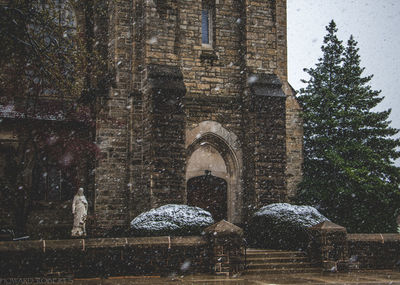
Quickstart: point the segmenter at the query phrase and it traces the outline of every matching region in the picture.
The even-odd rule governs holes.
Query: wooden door
[[[209,174],[201,176],[195,177],[191,179],[187,182],[188,200],[188,205],[192,206],[196,206],[210,212],[214,218],[215,222],[217,222],[223,219],[227,220],[227,182],[223,179]]]

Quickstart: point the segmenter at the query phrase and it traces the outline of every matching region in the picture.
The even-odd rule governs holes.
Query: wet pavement
[[[383,284],[400,285],[400,271],[378,270],[372,271],[361,271],[346,273],[307,273],[285,274],[273,275],[275,274],[261,275],[245,275],[229,277],[208,275],[200,275],[180,276],[168,277],[152,276],[140,277],[134,276],[114,277],[110,277],[106,279],[97,278],[89,279],[75,279],[73,282],[74,285],[100,285],[151,284],[157,285],[160,284],[214,284],[223,285],[227,284],[232,285],[262,285],[285,284],[356,284],[360,285],[369,284]]]

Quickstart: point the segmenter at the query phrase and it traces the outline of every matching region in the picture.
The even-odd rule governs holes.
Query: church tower
[[[169,203],[196,205],[210,211],[216,219],[224,219],[237,224],[244,223],[253,210],[270,203],[288,201],[295,192],[295,185],[301,178],[301,131],[300,110],[287,78],[286,0],[119,0],[108,2],[107,34],[109,65],[115,72],[115,84],[109,91],[109,98],[96,123],[96,139],[102,155],[96,166],[94,209],[98,225],[105,231],[115,226],[125,226],[135,216],[143,211]]]

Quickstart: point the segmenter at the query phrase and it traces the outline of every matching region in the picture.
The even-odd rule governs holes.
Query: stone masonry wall
[[[18,278],[70,276],[70,278],[124,276],[158,274],[169,275],[173,273],[181,274],[196,273],[210,273],[212,265],[212,251],[211,244],[202,236],[180,237],[166,237],[124,238],[96,238],[60,240],[12,241],[0,241],[0,255],[10,257],[0,259],[1,278],[19,277]],[[183,264],[190,262],[190,267],[182,269]],[[61,284],[70,283],[66,281]]]
[[[245,58],[247,73],[247,89],[245,95],[245,99],[247,107],[247,116],[250,133],[248,134],[247,153],[254,157],[254,165],[251,165],[251,161],[247,163],[250,171],[248,179],[249,183],[254,185],[253,200],[255,208],[272,202],[285,201],[287,196],[286,189],[286,181],[284,173],[286,166],[286,149],[285,142],[286,138],[285,123],[285,94],[272,85],[278,84],[280,90],[286,83],[287,78],[286,71],[286,28],[279,26],[286,18],[286,1],[276,1],[246,0],[245,5],[245,47]],[[276,74],[278,78],[272,79],[272,74]],[[260,85],[254,89],[252,85]]]
[[[251,205],[258,207],[263,204],[286,200],[286,113],[290,114],[291,104],[285,104],[284,96],[271,96],[275,91],[271,89],[262,100],[254,100],[249,83],[252,75],[277,75],[282,89],[287,87],[286,34],[286,0],[267,1],[263,0],[216,0],[213,23],[213,44],[208,47],[201,44],[201,17],[202,1],[194,0],[177,1],[171,0],[160,1],[122,0],[110,2],[109,51],[111,62],[116,68],[116,86],[110,92],[111,99],[98,122],[97,136],[103,155],[97,169],[96,187],[97,191],[96,210],[100,217],[99,221],[113,220],[120,224],[126,223],[128,211],[132,216],[150,208],[168,202],[186,202],[184,184],[180,175],[184,176],[184,169],[176,169],[171,156],[185,155],[182,149],[171,154],[160,169],[154,167],[160,141],[155,135],[161,125],[153,111],[157,93],[148,84],[148,67],[152,65],[175,67],[181,72],[186,92],[179,108],[183,108],[185,117],[174,116],[174,122],[185,121],[183,126],[174,123],[168,127],[182,133],[177,136],[178,140],[184,139],[184,130],[196,127],[201,121],[214,120],[236,135],[243,146],[244,166],[243,172],[245,208]],[[166,188],[153,181],[156,176],[160,183],[168,180]],[[262,104],[261,109],[255,108],[254,104]],[[175,198],[171,200],[172,192]]]
[[[115,226],[126,226],[132,217],[150,208],[167,203],[186,203],[185,181],[186,161],[185,132],[194,128],[204,121],[214,121],[236,136],[243,155],[243,169],[239,170],[243,194],[243,211],[246,217],[256,208],[268,203],[285,200],[295,193],[295,185],[301,180],[301,147],[300,110],[287,82],[286,21],[286,0],[219,0],[211,1],[214,7],[213,24],[213,43],[209,46],[203,46],[201,40],[201,22],[202,0],[120,0],[112,1],[100,0],[94,2],[96,7],[106,7],[106,14],[98,14],[93,6],[94,45],[107,50],[108,65],[113,81],[110,89],[97,91],[107,93],[108,98],[99,98],[100,111],[96,119],[96,142],[102,155],[96,162],[95,177],[94,212],[95,228],[104,233]],[[159,77],[152,65],[169,71]],[[264,78],[261,89],[253,88],[260,78]]]
[[[287,96],[286,105],[286,165],[287,163],[286,172],[287,194],[289,199],[293,198],[296,194],[297,186],[302,180],[303,148],[303,122],[301,118],[301,114],[302,110],[295,97],[295,92],[288,83],[287,72],[287,16],[286,12],[287,0],[276,0],[277,42],[278,50],[277,59],[278,57],[277,73],[283,83],[283,90]]]
[[[132,33],[133,41],[132,45],[133,49],[132,60],[132,91],[130,101],[130,146],[129,183],[131,196],[130,205],[130,211],[132,218],[147,210],[151,207],[150,198],[148,165],[144,163],[146,159],[145,153],[148,153],[150,145],[144,140],[145,134],[149,132],[146,116],[147,101],[144,100],[144,95],[141,89],[143,84],[142,79],[144,71],[145,38],[146,34],[145,12],[145,3],[142,1],[133,1]]]
[[[250,181],[255,174],[260,176],[244,190],[249,197],[246,204],[254,204],[255,199],[261,199],[262,204],[286,199],[286,184],[284,175],[286,158],[285,131],[285,101],[277,98],[265,101],[265,104],[271,104],[268,110],[259,115],[259,123],[253,124],[256,114],[247,117],[243,112],[246,100],[244,92],[249,74],[277,74],[281,81],[286,85],[287,76],[286,65],[286,1],[241,1],[225,0],[215,1],[214,40],[211,48],[201,45],[201,1],[138,1],[142,19],[136,19],[136,25],[141,25],[140,41],[144,46],[136,61],[143,66],[139,71],[142,79],[146,77],[146,65],[154,63],[164,65],[178,66],[182,72],[186,89],[185,106],[187,128],[192,128],[202,121],[211,120],[219,122],[227,129],[235,133],[245,143],[245,132],[253,142],[246,151],[247,167],[243,170]],[[255,150],[254,134],[260,129],[266,131],[261,140],[257,140],[258,149],[265,152],[259,154],[267,164],[255,162],[252,156]],[[250,100],[246,103],[249,109],[254,102]],[[259,193],[257,198],[253,194],[256,188]]]
[[[400,234],[347,234],[348,251],[348,255],[350,259],[350,267],[353,269],[400,269]]]
[[[131,1],[125,0],[119,1],[110,1],[108,13],[109,17],[109,27],[108,31],[110,67],[116,69],[115,81],[115,85],[110,89],[109,98],[97,119],[96,133],[97,143],[101,152],[101,159],[97,162],[95,184],[95,211],[97,218],[97,227],[100,231],[125,224],[129,213],[127,208],[129,200],[128,191],[127,169],[128,159],[128,98],[131,88],[131,61],[132,51],[131,47],[132,43],[131,34]]]
[[[283,202],[287,200],[286,183],[284,173],[286,156],[285,149],[285,106],[284,104],[285,98],[280,97],[278,98],[265,98],[261,104],[265,107],[256,114],[255,145],[255,185],[257,197],[256,204],[258,207],[275,202]]]
[[[245,13],[246,20],[245,24],[246,38],[246,65],[250,73],[277,73],[278,62],[277,53],[278,55],[277,42],[276,7],[276,1],[252,0],[245,0]]]
[[[212,52],[220,56],[215,60],[210,60],[203,56],[211,50],[204,50],[201,44],[201,1],[166,1],[163,5],[156,2],[142,1],[137,9],[138,13],[143,18],[135,20],[136,25],[145,25],[141,30],[140,37],[144,47],[142,52],[137,55],[136,62],[143,67],[139,68],[136,76],[141,78],[140,86],[145,86],[146,66],[153,63],[168,66],[177,66],[182,73],[186,89],[185,104],[185,112],[187,124],[184,129],[193,127],[202,121],[209,120],[220,122],[228,129],[233,130],[239,137],[241,132],[240,93],[241,87],[240,62],[239,51],[240,43],[238,35],[239,27],[237,21],[240,17],[239,7],[234,5],[234,1],[220,1],[216,6],[217,11],[215,25],[216,37],[215,48]],[[150,151],[151,147],[145,138],[142,144],[142,153],[144,169],[140,170],[139,160],[135,160],[135,176],[145,177],[139,186],[137,181],[132,182],[134,189],[136,201],[143,197],[147,200],[146,192],[151,193],[144,181],[151,178],[146,175],[150,162],[146,154]],[[144,137],[151,135],[150,126],[151,116],[147,115],[151,104],[141,93],[142,103],[144,130]],[[140,157],[139,153],[133,149],[132,157]],[[139,113],[136,112],[138,120],[133,124],[140,126]],[[170,164],[168,171],[175,171]],[[187,197],[182,197],[181,203],[185,201]],[[132,106],[137,106],[135,101]],[[134,212],[140,212],[139,208]],[[145,204],[139,207],[144,208]]]
[[[146,72],[147,77],[144,92],[144,98],[147,103],[146,114],[146,127],[148,130],[144,138],[149,147],[145,161],[150,181],[149,189],[151,194],[150,201],[152,208],[167,204],[184,204],[185,172],[185,136],[184,132],[185,126],[185,116],[183,112],[183,99],[186,90],[182,79],[182,75],[180,71],[177,67],[162,65],[148,65]]]
[[[286,151],[285,142],[285,104],[286,96],[281,89],[282,85],[276,75],[258,74],[260,75],[251,75],[249,85],[250,101],[252,106],[249,110],[252,119],[250,123],[253,130],[251,141],[254,147],[253,155],[254,159],[254,173],[249,173],[252,175],[255,186],[255,201],[253,202],[256,208],[260,207],[269,203],[286,201],[287,198],[285,172]]]
[[[287,12],[286,14],[287,0],[273,0],[275,6],[276,12],[276,26],[277,36],[276,34],[277,40],[277,70],[276,72],[279,77],[285,86],[288,80],[287,75]],[[288,95],[290,94],[284,92]]]
[[[286,175],[288,196],[290,199],[295,197],[298,184],[301,182],[302,178],[303,152],[303,130],[302,126],[303,122],[302,120],[301,113],[302,109],[293,95],[288,95],[286,102],[286,139],[287,161]]]

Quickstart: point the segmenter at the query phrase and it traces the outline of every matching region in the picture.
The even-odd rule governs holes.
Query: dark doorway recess
[[[215,222],[217,222],[223,219],[227,220],[227,183],[224,179],[214,176],[208,173],[206,175],[195,177],[188,180],[187,185],[188,201],[188,205],[192,206],[196,206],[210,212],[214,218]]]

